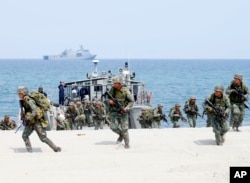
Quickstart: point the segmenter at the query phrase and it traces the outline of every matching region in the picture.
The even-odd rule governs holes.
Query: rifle
[[[202,115],[196,111],[194,110],[190,110],[190,112],[197,115],[202,118],[203,118],[203,115]]]
[[[12,130],[8,125],[7,127],[7,123],[6,125],[4,121],[0,124],[0,129],[2,129],[1,126],[4,127],[3,130],[5,129],[8,130]]]
[[[21,115],[21,120],[22,122],[16,130],[15,133],[17,133],[17,132],[21,127],[23,124],[25,127],[26,124],[25,113],[23,109],[23,100],[19,100],[19,103],[21,112],[20,117]]]
[[[180,115],[180,119],[184,122],[187,122],[187,119],[185,117],[181,116]]]
[[[215,115],[220,118],[222,118],[226,120],[227,120],[227,117],[229,116],[225,116],[222,112],[221,109],[220,109],[216,107],[207,99],[206,98],[206,103],[211,107],[212,107],[215,112]],[[222,127],[221,123],[220,126],[221,127]]]
[[[98,119],[103,120],[104,118],[101,114],[96,111],[94,107],[91,106],[91,108],[94,113],[97,117]]]
[[[246,100],[248,102],[245,98],[244,93],[240,88],[236,88],[236,86],[234,85],[231,87],[236,90],[237,94],[242,98],[244,98],[243,102],[244,101]],[[249,106],[248,105],[244,103],[244,106],[248,109],[250,110]]]
[[[164,122],[168,123],[168,121],[165,114],[163,114],[162,113],[161,118]]]
[[[114,101],[116,107],[118,107],[121,113],[126,113],[126,112],[119,101],[113,97],[110,93],[106,91],[104,95],[107,95],[109,98],[110,99],[113,101]]]

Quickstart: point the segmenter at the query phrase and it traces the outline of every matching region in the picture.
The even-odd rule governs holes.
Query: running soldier
[[[198,114],[199,116],[198,110],[199,112],[198,105],[196,103],[196,98],[193,96],[191,96],[189,100],[186,101],[184,107],[183,111],[186,113],[188,122],[190,127],[191,127],[195,128],[196,126],[196,122]]]
[[[44,115],[40,116],[37,111],[38,106],[37,106],[35,101],[30,97],[29,96],[28,88],[25,86],[19,86],[17,90],[18,95],[20,100],[21,107],[21,111],[25,114],[21,114],[21,116],[24,116],[23,123],[24,121],[24,128],[23,132],[22,137],[25,143],[26,148],[28,152],[32,152],[32,147],[30,142],[29,137],[34,130],[35,130],[41,141],[47,144],[56,152],[60,152],[61,148],[55,145],[47,136],[45,129],[46,125],[43,124],[47,124],[46,123]]]
[[[224,87],[221,85],[217,85],[214,89],[214,93],[213,93],[205,100],[203,104],[209,113],[210,117],[211,117],[211,121],[213,129],[213,131],[215,134],[216,144],[219,145],[223,145],[223,144],[225,141],[225,135],[229,130],[230,129],[228,125],[226,120],[227,120],[230,110],[230,103],[229,99],[225,93],[224,92]]]
[[[129,110],[133,107],[134,100],[132,95],[127,87],[122,86],[122,78],[120,77],[115,77],[113,80],[113,85],[109,92],[110,96],[109,97],[110,110],[111,126],[110,125],[111,130],[119,135],[119,137],[117,140],[118,143],[122,142],[124,138],[125,144],[125,149],[130,148],[129,141],[129,135],[128,130],[129,126],[128,121],[128,114]]]
[[[232,81],[231,82],[226,91],[226,95],[227,93],[229,96],[230,101],[231,105],[231,112],[230,125],[232,126],[233,130],[239,131],[239,127],[241,126],[244,119],[245,114],[245,110],[246,106],[249,110],[249,106],[248,106],[243,102],[247,101],[247,100],[249,93],[248,87],[247,87],[245,83],[243,83],[243,78],[241,74],[235,74],[234,76],[234,80]]]

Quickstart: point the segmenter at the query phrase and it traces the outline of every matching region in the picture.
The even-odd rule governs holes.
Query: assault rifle
[[[0,124],[0,129],[5,130],[3,129],[10,130],[12,129],[8,126],[7,125],[4,121]]]
[[[187,122],[187,119],[185,117],[181,116],[180,115],[180,119],[184,122]]]
[[[113,97],[110,93],[106,91],[104,95],[106,96],[107,95],[109,99],[110,99],[114,102],[116,107],[118,107],[121,113],[126,113],[126,112],[119,101]]]
[[[168,121],[165,114],[161,114],[161,118],[164,122],[168,123]]]
[[[215,111],[215,115],[221,119],[223,119],[227,120],[228,116],[226,116],[222,113],[221,109],[220,109],[216,107],[207,99],[206,98],[206,103],[211,107],[213,107],[211,108]],[[221,127],[222,127],[221,123],[220,126]]]
[[[17,132],[21,127],[22,125],[26,126],[26,122],[27,124],[25,117],[25,113],[23,109],[23,103],[24,101],[23,100],[19,100],[20,110],[21,110],[20,113],[21,111],[20,117],[21,115],[21,120],[22,122],[16,130],[15,133],[17,133]]]
[[[103,120],[105,118],[101,115],[103,114],[98,113],[95,109],[95,108],[91,106],[91,108],[92,110],[99,120]]]
[[[244,96],[244,91],[243,93],[242,89],[238,88],[235,88],[237,87],[233,85],[232,87],[235,91],[236,89],[237,94],[242,98],[244,98],[244,102],[246,100],[247,101]],[[244,103],[244,106],[248,109],[250,110],[249,106],[248,105]]]
[[[203,118],[203,116],[201,114],[194,110],[190,110],[190,112],[199,116],[199,117]]]

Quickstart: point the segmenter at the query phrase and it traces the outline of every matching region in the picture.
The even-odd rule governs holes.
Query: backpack
[[[154,109],[153,108],[149,108],[148,110],[147,108],[147,115],[149,120],[152,121],[153,121],[154,117]]]
[[[172,118],[171,117],[171,115],[172,111],[176,108],[175,107],[171,107],[169,113],[168,112],[168,117]]]
[[[29,97],[33,99],[36,103],[38,107],[39,106],[44,112],[47,112],[50,108],[50,103],[48,99],[44,96],[45,95],[37,91],[32,91],[29,95]]]

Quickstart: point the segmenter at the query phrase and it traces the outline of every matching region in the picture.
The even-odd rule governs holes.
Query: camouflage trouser
[[[112,113],[111,114],[110,119],[111,117],[111,122],[110,129],[116,133],[120,136],[122,136],[124,140],[126,145],[129,145],[129,141],[128,124],[128,114]]]
[[[187,114],[187,119],[190,127],[191,127],[195,128],[196,126],[196,121],[197,117],[198,116],[194,115]]]
[[[46,131],[45,130],[42,126],[40,121],[38,121],[33,124],[34,125],[29,125],[25,126],[24,130],[22,134],[22,137],[25,143],[26,147],[29,152],[32,152],[32,147],[30,142],[29,137],[34,130],[35,130],[38,136],[41,141],[47,144],[55,151],[56,151],[58,147],[48,138],[47,137]]]
[[[245,109],[244,104],[232,104],[231,107],[231,111],[230,126],[232,126],[234,128],[238,129],[239,126],[241,126],[245,115]]]
[[[206,127],[211,127],[212,125],[212,121],[211,114],[207,113]]]
[[[160,121],[153,121],[152,124],[152,128],[161,128],[161,124]]]
[[[224,136],[229,130],[230,129],[228,124],[227,123],[225,119],[219,118],[215,116],[211,116],[211,120],[213,129],[213,131],[215,134],[216,143],[217,145],[221,145],[223,144],[225,140],[225,136]]]
[[[96,130],[101,129],[103,129],[104,124],[104,120],[96,119],[94,119],[94,123],[95,127],[94,129]]]

